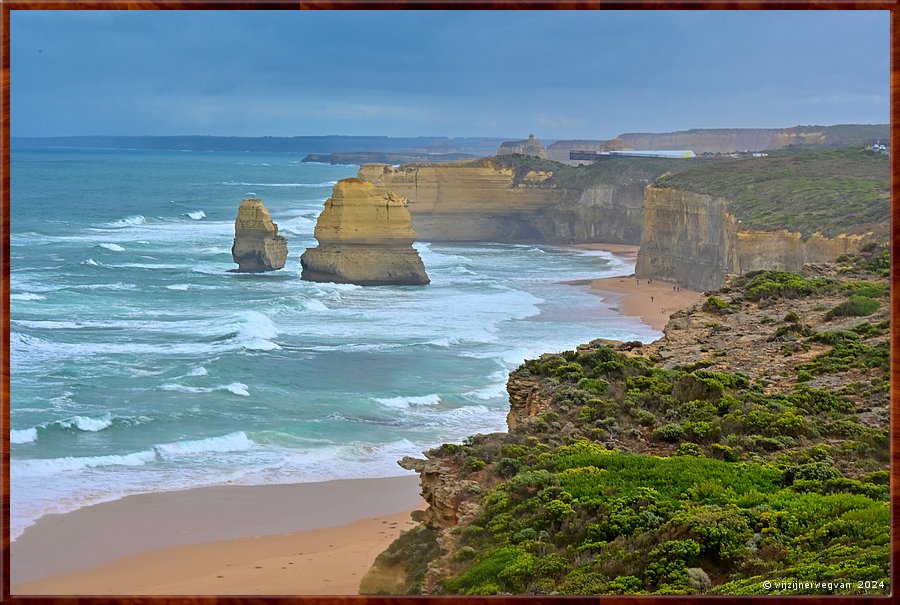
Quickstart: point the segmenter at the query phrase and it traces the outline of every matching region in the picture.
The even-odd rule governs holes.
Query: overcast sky
[[[16,136],[201,134],[249,136],[284,136],[338,134],[409,136],[493,136],[521,138],[531,132],[542,138],[608,138],[623,132],[728,127],[782,127],[805,124],[885,123],[889,121],[889,13],[885,11],[508,12],[454,11],[315,12],[259,11],[11,11],[11,135]]]

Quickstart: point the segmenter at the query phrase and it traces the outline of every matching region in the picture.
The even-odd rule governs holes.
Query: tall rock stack
[[[284,265],[288,252],[286,239],[278,234],[278,226],[273,223],[267,209],[259,198],[246,198],[241,201],[235,223],[235,236],[232,251],[233,260],[240,266],[233,272],[263,272],[281,269]]]
[[[411,225],[407,199],[377,187],[371,183],[357,178],[347,178],[335,184],[332,197],[327,200],[317,222],[314,234],[319,243],[318,247],[307,249],[301,258],[302,279],[310,281],[348,283],[363,285],[424,285],[430,282],[421,259],[412,245],[417,236]]]
[[[548,159],[547,153],[543,147],[540,140],[535,137],[534,134],[529,134],[528,140],[512,141],[502,143],[497,153],[498,156],[515,154],[519,154],[536,157],[543,159]]]

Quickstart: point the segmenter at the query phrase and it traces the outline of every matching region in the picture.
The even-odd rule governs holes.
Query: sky
[[[135,11],[15,11],[10,11],[11,136],[148,135],[292,136],[305,135],[469,136],[522,138],[531,132],[543,139],[607,139],[624,132],[663,132],[693,128],[778,128],[802,124],[889,123],[889,13],[885,11]]]

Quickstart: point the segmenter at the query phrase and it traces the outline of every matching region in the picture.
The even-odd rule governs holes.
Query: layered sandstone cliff
[[[365,285],[422,285],[430,282],[419,254],[412,246],[417,236],[411,225],[407,200],[403,197],[387,191],[359,178],[343,179],[334,185],[332,197],[325,202],[323,211],[318,218],[314,234],[319,243],[318,247],[308,249],[301,257],[302,279]]]
[[[498,159],[435,165],[423,164],[394,167],[383,164],[369,164],[361,167],[359,177],[408,198],[414,228],[423,241],[480,241],[546,243],[571,243],[600,242],[637,244],[640,240],[642,188],[649,180],[627,178],[607,183],[565,181],[556,173],[559,166],[551,163],[537,169],[522,169],[518,171]]]
[[[831,261],[842,255],[858,252],[869,239],[864,235],[845,234],[827,238],[817,233],[807,237],[786,230],[764,231],[741,229],[741,222],[728,212],[728,199],[669,188],[649,186],[644,191],[643,225],[641,243],[635,275],[675,281],[687,288],[704,291],[720,287],[727,275],[765,269],[798,271],[807,263]]]
[[[266,208],[260,199],[246,198],[241,202],[235,224],[235,235],[232,251],[233,259],[240,267],[235,272],[261,272],[281,269],[284,265],[288,252],[286,239],[278,234],[277,224],[272,221]]]

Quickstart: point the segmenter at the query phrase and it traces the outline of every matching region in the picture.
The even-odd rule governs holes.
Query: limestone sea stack
[[[254,198],[246,198],[241,201],[235,223],[235,236],[232,251],[233,260],[240,266],[233,272],[263,272],[281,269],[284,265],[288,252],[286,239],[278,234],[278,227],[271,219],[268,211],[260,199]]]
[[[307,249],[301,257],[302,279],[310,281],[348,283],[363,285],[424,285],[430,282],[419,254],[412,246],[417,236],[411,225],[407,198],[390,192],[358,178],[348,178],[334,184],[332,197],[325,202],[323,211],[318,218],[314,234],[319,243],[318,247]]]

